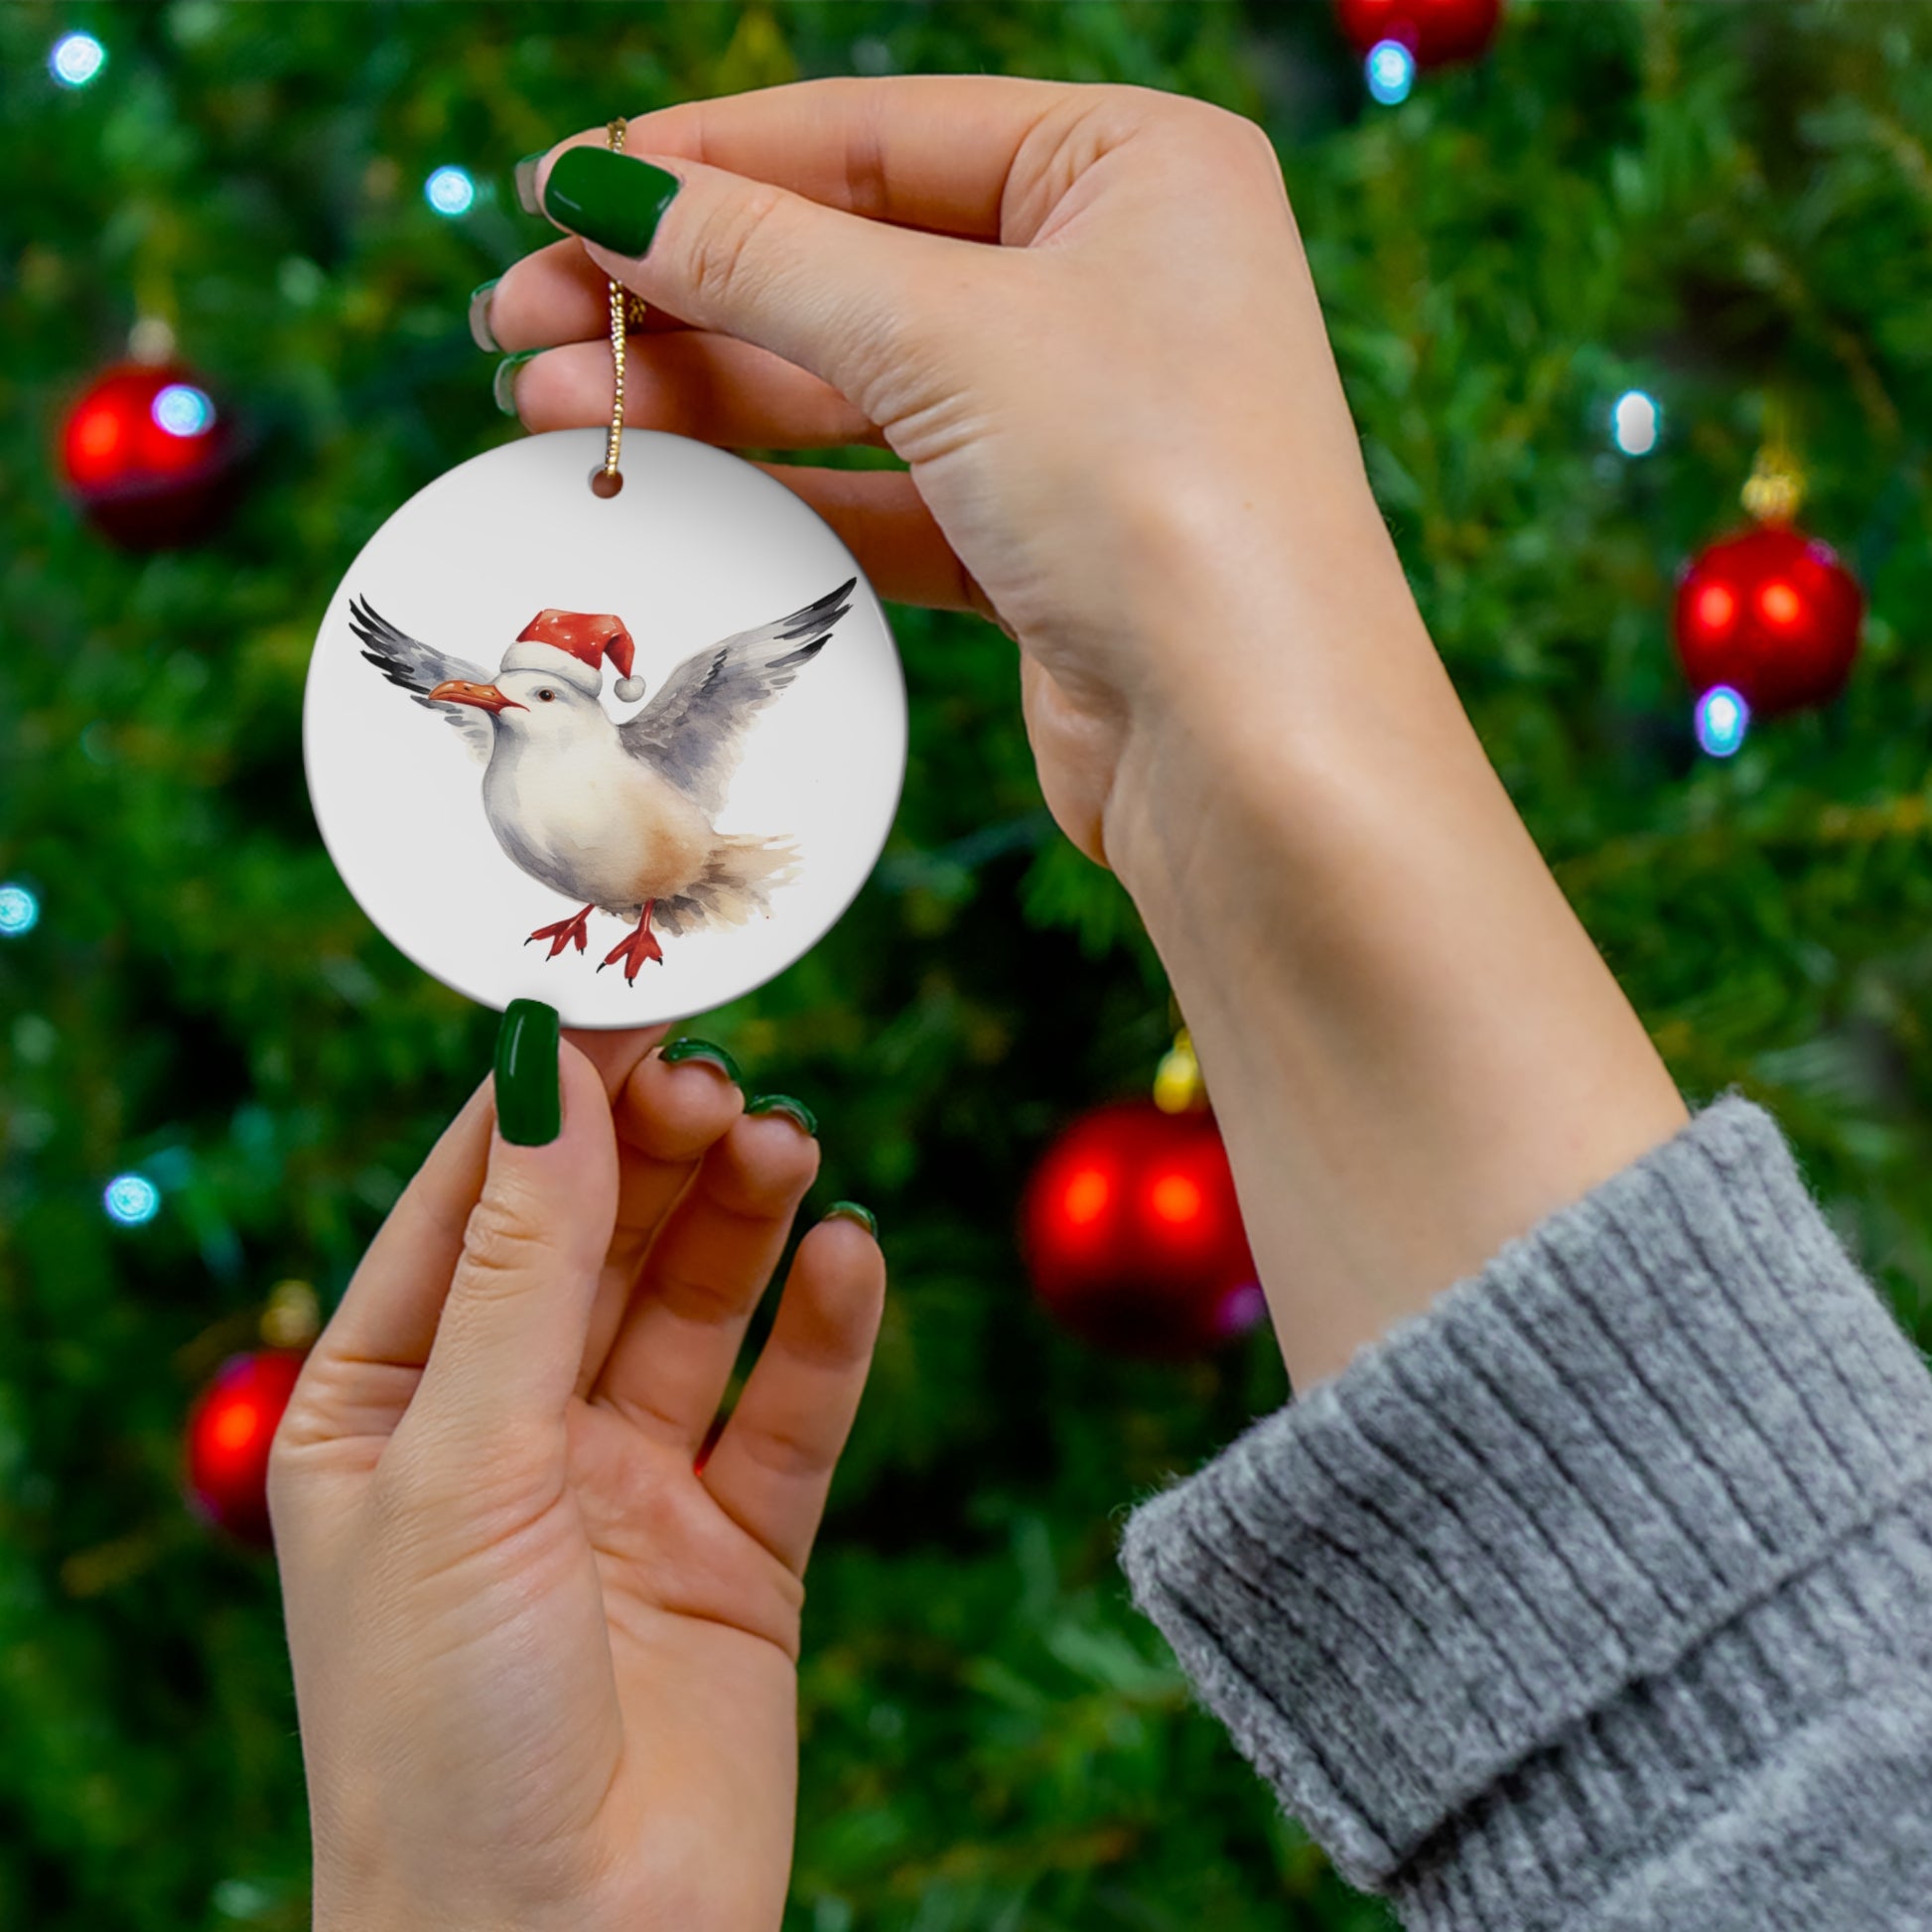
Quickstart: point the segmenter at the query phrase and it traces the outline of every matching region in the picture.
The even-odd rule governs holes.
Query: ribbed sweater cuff
[[[1353,1881],[1377,1888],[1469,1885],[1466,1835],[1486,1836],[1489,1863],[1557,1874],[1588,1851],[1609,1858],[1626,1821],[1656,1812],[1666,1786],[1691,1795],[1803,1720],[1817,1697],[1764,1676],[1777,1653],[1807,1685],[1843,1685],[1869,1628],[1833,1603],[1860,1563],[1932,1571],[1924,1496],[1932,1468],[1932,1377],[1820,1216],[1770,1116],[1730,1096],[1581,1201],[1549,1218],[1327,1382],[1257,1426],[1203,1471],[1143,1506],[1129,1522],[1123,1558],[1137,1597],[1243,1749]],[[1528,1896],[1496,1894],[1495,1910],[1420,1912],[1430,1922],[1525,1924],[1541,1918]]]

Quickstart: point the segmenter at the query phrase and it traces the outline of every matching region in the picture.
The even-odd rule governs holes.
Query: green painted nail
[[[809,1136],[816,1137],[818,1126],[815,1116],[805,1104],[793,1097],[781,1094],[757,1096],[748,1103],[745,1110],[748,1115],[758,1115],[777,1113],[786,1115]]]
[[[487,352],[501,354],[503,346],[495,340],[489,324],[489,310],[490,300],[500,278],[491,278],[479,286],[471,295],[468,310],[468,323],[473,339],[479,347]]]
[[[505,1141],[522,1146],[545,1146],[557,1138],[561,1129],[559,1053],[559,1016],[556,1010],[541,1002],[518,998],[505,1011],[497,1039],[494,1069],[494,1086],[499,1129]]]
[[[543,189],[543,210],[558,224],[626,257],[641,257],[648,249],[661,218],[681,185],[675,176],[649,163],[600,148],[580,146],[567,149],[553,166]]]
[[[852,1220],[863,1226],[869,1235],[877,1238],[877,1219],[870,1209],[855,1201],[841,1200],[833,1203],[826,1211],[823,1219],[844,1218]]]
[[[658,1056],[665,1062],[674,1064],[692,1060],[715,1065],[735,1084],[742,1084],[742,1075],[739,1065],[729,1051],[722,1046],[696,1037],[686,1036],[664,1045]]]
[[[514,417],[517,412],[514,392],[517,373],[521,365],[542,351],[528,350],[507,355],[497,365],[492,380],[492,395],[500,412]]]
[[[524,211],[533,215],[542,213],[537,195],[536,182],[537,171],[546,150],[522,157],[514,164],[513,181],[517,201]]]

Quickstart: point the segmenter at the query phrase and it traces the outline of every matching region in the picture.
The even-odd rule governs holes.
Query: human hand
[[[561,1046],[561,1132],[545,1146],[505,1142],[488,1081],[473,1095],[398,1202],[305,1365],[273,1448],[268,1483],[312,1808],[317,1932],[661,1928],[769,1932],[780,1920],[790,1859],[796,1769],[795,1669],[806,1559],[866,1373],[883,1301],[884,1263],[867,1227],[839,1214],[801,1242],[766,1345],[701,1473],[695,1470],[750,1317],[818,1166],[817,1142],[793,1113],[750,1112],[724,1065],[645,1054],[649,1034]]]
[[[1353,642],[1385,605],[1427,648],[1371,493],[1273,149],[1255,124],[1210,105],[1158,92],[976,76],[818,81],[677,106],[631,120],[623,156],[587,132],[518,174],[531,203],[580,235],[517,262],[482,297],[479,336],[511,350],[549,349],[512,369],[515,409],[536,430],[607,421],[613,396],[605,275],[615,276],[652,304],[658,325],[630,340],[627,418],[727,446],[808,450],[849,443],[890,445],[905,473],[769,466],[839,531],[884,597],[994,615],[1021,644],[1025,712],[1047,803],[1076,845],[1131,877],[1134,844],[1150,809],[1183,817],[1225,764],[1171,758],[1169,741],[1225,709],[1252,714],[1258,682],[1292,715],[1296,692],[1344,679],[1317,612],[1346,580]],[[1269,621],[1247,621],[1223,592],[1244,583]]]
[[[820,81],[672,107],[631,120],[621,157],[590,131],[519,167],[519,194],[577,236],[518,261],[472,310],[481,339],[539,355],[510,368],[515,408],[533,429],[602,422],[611,404],[607,275],[661,312],[630,344],[630,419],[730,446],[799,450],[878,442],[906,460],[901,473],[771,469],[837,528],[886,597],[993,614],[1019,641],[1025,714],[1047,804],[1076,845],[1117,872],[1136,900],[1187,1017],[1230,1155],[1251,1244],[1296,1383],[1316,1379],[1519,1233],[1675,1131],[1685,1111],[1665,1068],[1517,817],[1438,660],[1371,492],[1275,155],[1258,127],[1209,105],[1146,91],[972,76]]]

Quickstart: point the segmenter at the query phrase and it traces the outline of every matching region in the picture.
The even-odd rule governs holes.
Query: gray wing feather
[[[439,683],[449,680],[487,684],[493,677],[486,669],[438,650],[396,629],[364,601],[350,601],[349,624],[362,649],[361,655],[391,682],[409,693],[415,702],[443,716],[458,732],[473,755],[487,763],[493,744],[493,732],[488,716],[473,707],[431,702],[428,693]]]
[[[743,732],[755,715],[792,682],[799,669],[822,649],[836,623],[847,612],[856,577],[812,604],[770,623],[736,634],[681,661],[646,707],[619,729],[626,752],[652,764],[709,813],[722,809],[729,779],[740,761]]]

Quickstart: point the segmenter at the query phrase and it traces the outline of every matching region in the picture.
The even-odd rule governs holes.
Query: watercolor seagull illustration
[[[629,983],[645,961],[664,958],[657,935],[744,924],[755,912],[769,912],[769,890],[796,875],[797,852],[787,839],[719,833],[715,828],[751,723],[823,647],[848,607],[856,578],[787,617],[729,637],[679,662],[648,705],[621,724],[601,700],[605,659],[621,673],[614,692],[622,703],[642,698],[645,684],[630,674],[634,641],[617,617],[546,609],[511,643],[496,675],[404,634],[360,599],[350,604],[350,626],[367,660],[418,703],[443,714],[485,769],[482,789],[486,820],[504,852],[523,872],[582,905],[575,913],[528,935],[551,941],[548,957],[587,946],[586,921],[594,909],[618,916],[632,927],[597,969],[621,962]]]

